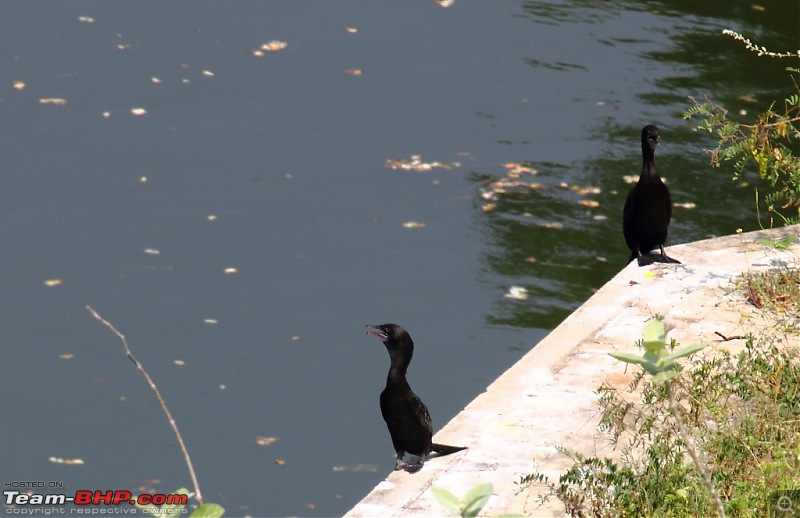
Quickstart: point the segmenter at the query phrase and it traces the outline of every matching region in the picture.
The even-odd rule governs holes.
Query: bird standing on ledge
[[[372,330],[366,332],[383,342],[390,356],[390,366],[385,387],[380,396],[380,406],[382,415],[387,425],[397,456],[395,470],[404,470],[410,473],[418,473],[426,460],[460,451],[466,448],[432,443],[432,422],[427,407],[411,389],[406,378],[406,373],[413,355],[414,345],[410,336],[405,329],[395,323],[387,323],[382,325],[368,325]]]
[[[675,263],[681,264],[678,260],[668,257],[663,250],[666,241],[672,212],[672,204],[670,192],[659,176],[654,161],[654,151],[659,142],[659,129],[653,125],[647,125],[642,129],[641,138],[643,165],[639,180],[629,192],[624,205],[623,214],[623,232],[626,243],[631,252],[628,264],[636,258],[640,267],[654,262]],[[648,252],[660,248],[661,256],[653,255]]]

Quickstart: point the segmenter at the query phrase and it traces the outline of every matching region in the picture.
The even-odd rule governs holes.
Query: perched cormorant
[[[406,372],[413,355],[414,344],[408,332],[399,325],[391,323],[380,325],[366,325],[374,330],[366,332],[381,340],[389,353],[391,362],[385,387],[380,396],[380,406],[382,415],[387,425],[397,456],[395,470],[404,470],[410,473],[414,473],[420,470],[426,460],[460,451],[466,448],[432,443],[432,423],[427,407],[411,389],[406,378]]]
[[[642,129],[641,138],[643,161],[642,171],[638,182],[630,191],[626,199],[623,211],[623,232],[626,243],[631,252],[628,264],[636,258],[640,267],[654,262],[679,263],[681,262],[665,255],[663,246],[667,238],[672,209],[672,203],[669,189],[662,181],[656,169],[654,158],[654,152],[659,140],[659,129],[653,125],[647,125]],[[661,256],[648,253],[656,248],[660,248]]]

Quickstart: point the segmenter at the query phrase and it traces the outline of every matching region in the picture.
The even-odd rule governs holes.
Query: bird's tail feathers
[[[436,443],[431,444],[431,452],[428,456],[428,458],[433,458],[445,456],[468,448],[466,447],[445,445]]]

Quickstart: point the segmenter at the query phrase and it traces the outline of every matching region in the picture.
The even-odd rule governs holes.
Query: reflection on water
[[[503,188],[485,219],[496,247],[486,254],[487,265],[506,282],[526,286],[529,296],[525,301],[498,300],[489,323],[550,329],[624,265],[627,258],[620,228],[622,203],[631,185],[624,178],[638,174],[641,164],[638,135],[643,124],[655,122],[663,129],[662,144],[655,155],[660,171],[672,190],[675,206],[669,242],[675,244],[733,232],[737,228],[752,229],[756,227],[753,191],[745,185],[731,183],[729,174],[710,169],[703,148],[711,144],[709,137],[696,133],[681,118],[690,96],[712,95],[735,113],[762,110],[771,99],[781,99],[791,82],[783,67],[768,59],[758,59],[721,33],[723,28],[749,28],[765,44],[779,50],[796,47],[798,5],[768,7],[749,5],[730,6],[719,2],[693,3],[667,9],[657,2],[606,5],[593,2],[527,2],[522,5],[535,24],[552,25],[599,44],[612,48],[618,63],[595,58],[577,66],[565,63],[560,53],[547,60],[526,59],[530,66],[561,71],[586,69],[597,63],[634,72],[621,95],[610,88],[595,102],[597,109],[612,113],[590,118],[596,123],[582,134],[583,144],[567,135],[563,144],[586,152],[578,160],[542,164],[535,155],[524,156],[537,172],[533,188]],[[472,175],[481,192],[492,191],[502,172]],[[634,119],[622,116],[632,99],[641,100],[640,114]],[[563,54],[581,56],[574,50],[588,48],[587,43],[568,46]],[[577,194],[584,185],[592,188],[591,203]],[[757,173],[745,180],[758,183]],[[612,27],[621,27],[622,31],[608,31]]]
[[[393,453],[376,403],[386,372],[386,354],[362,333],[366,322],[397,321],[407,327],[418,341],[412,383],[440,427],[624,265],[628,254],[620,231],[621,204],[640,163],[638,135],[643,124],[655,123],[663,130],[656,160],[677,201],[670,244],[755,228],[752,193],[707,166],[706,139],[681,119],[688,95],[713,95],[735,111],[755,112],[790,84],[778,62],[755,58],[719,32],[732,27],[779,51],[796,45],[797,4],[737,2],[457,2],[446,10],[434,3],[388,4],[354,0],[298,8],[294,2],[196,2],[191,9],[164,4],[156,15],[146,4],[77,2],[52,4],[8,3],[0,20],[1,62],[7,78],[0,93],[4,166],[0,226],[4,241],[0,338],[4,346],[1,410],[6,417],[0,467],[3,480],[61,480],[75,488],[171,491],[190,484],[180,455],[157,404],[113,337],[85,313],[88,303],[117,326],[159,386],[181,428],[207,499],[225,506],[229,515],[337,515],[346,511],[393,467]],[[386,160],[413,161],[418,154],[423,162],[448,164],[431,170],[390,169]],[[50,462],[48,458],[83,459],[82,466]],[[512,179],[507,163],[530,168]]]

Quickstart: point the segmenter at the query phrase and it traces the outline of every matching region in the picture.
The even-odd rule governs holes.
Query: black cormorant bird
[[[643,161],[642,171],[638,183],[628,192],[623,211],[623,232],[626,243],[631,252],[628,264],[636,258],[640,267],[654,262],[681,263],[677,260],[669,257],[665,254],[663,246],[667,238],[672,209],[672,203],[669,189],[662,181],[656,169],[654,158],[654,152],[659,140],[659,129],[653,125],[647,125],[642,129],[641,138]],[[648,253],[656,248],[660,248],[661,256]]]
[[[427,407],[411,389],[406,378],[407,369],[413,356],[414,344],[408,332],[402,326],[392,323],[388,323],[381,325],[368,325],[372,330],[366,332],[381,340],[389,353],[391,362],[385,387],[380,396],[380,406],[382,415],[387,425],[397,455],[395,470],[404,470],[410,473],[415,473],[420,470],[426,460],[460,451],[466,448],[432,443],[432,422]]]

